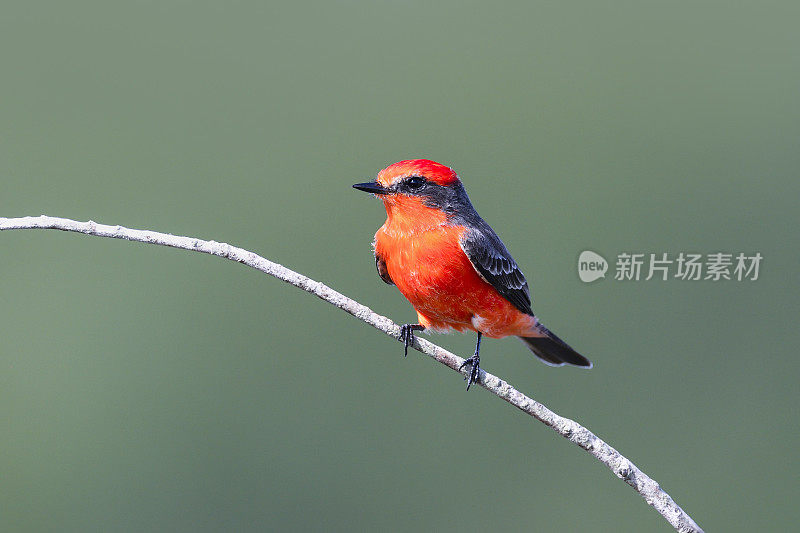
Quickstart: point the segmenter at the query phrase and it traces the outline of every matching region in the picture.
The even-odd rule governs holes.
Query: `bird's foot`
[[[404,357],[407,356],[409,346],[413,344],[414,340],[414,330],[420,331],[424,330],[425,326],[418,324],[403,324],[401,328],[399,340],[404,343]]]
[[[469,390],[470,386],[478,381],[479,373],[479,368],[480,358],[477,354],[465,360],[459,367],[460,372],[464,366],[470,365],[471,369],[464,379],[468,381],[467,385],[466,390]]]

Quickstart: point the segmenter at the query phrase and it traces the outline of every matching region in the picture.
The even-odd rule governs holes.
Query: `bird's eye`
[[[414,190],[418,190],[422,188],[425,184],[425,179],[421,177],[417,176],[411,176],[405,180],[405,184],[409,189]]]

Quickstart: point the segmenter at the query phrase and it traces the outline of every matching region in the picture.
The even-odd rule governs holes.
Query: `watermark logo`
[[[608,269],[608,263],[602,256],[592,251],[587,250],[580,253],[578,261],[578,273],[581,281],[588,283],[596,280],[600,278],[605,278],[605,274]]]
[[[718,252],[706,254],[681,252],[677,254],[661,253],[644,253],[622,252],[616,256],[614,279],[618,281],[661,280],[676,279],[684,281],[708,280],[713,281],[731,280],[740,281],[746,280],[755,281],[759,278],[759,271],[763,256],[758,252],[751,254]],[[609,265],[605,259],[597,253],[587,250],[580,254],[578,262],[578,273],[581,281],[588,283],[604,277]]]

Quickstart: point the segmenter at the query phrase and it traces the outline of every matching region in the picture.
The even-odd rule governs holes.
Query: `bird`
[[[458,368],[470,367],[465,375],[467,390],[480,379],[480,349],[482,337],[499,338],[516,335],[541,360],[551,366],[572,365],[591,369],[592,363],[542,324],[532,310],[530,292],[526,278],[497,234],[476,212],[458,175],[449,167],[428,159],[407,159],[390,165],[379,172],[373,181],[354,184],[354,188],[371,194],[383,201],[387,216],[385,223],[376,231],[373,244],[375,264],[379,276],[386,284],[395,285],[416,311],[418,322],[402,325],[399,338],[404,344],[404,355],[414,340],[414,332],[425,330],[439,332],[472,330],[478,334],[474,354]]]

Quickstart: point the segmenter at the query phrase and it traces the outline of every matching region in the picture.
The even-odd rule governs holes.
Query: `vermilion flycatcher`
[[[475,211],[460,180],[452,169],[430,160],[417,159],[398,162],[379,172],[375,181],[355,184],[354,188],[377,195],[383,202],[387,212],[387,220],[375,235],[374,252],[377,270],[383,282],[396,285],[416,310],[419,323],[402,325],[401,335],[406,355],[416,330],[430,329],[440,331],[469,329],[478,332],[475,353],[461,365],[471,365],[467,388],[478,379],[480,341],[483,335],[495,338],[517,335],[544,363],[555,366],[567,364],[590,368],[592,364],[539,322],[532,310],[528,285],[524,276],[500,239],[488,224]]]

